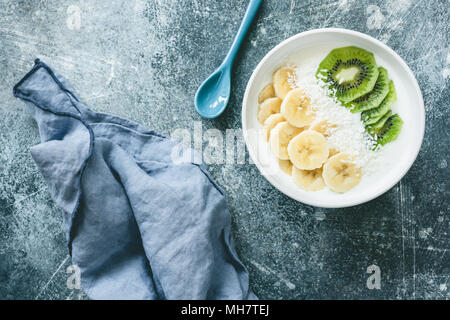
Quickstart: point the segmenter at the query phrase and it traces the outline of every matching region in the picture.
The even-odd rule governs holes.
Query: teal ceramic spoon
[[[205,80],[198,89],[195,96],[195,107],[198,113],[203,117],[211,119],[219,116],[225,109],[229,101],[231,85],[231,71],[236,55],[243,40],[263,0],[250,0],[250,2],[243,20],[231,47],[226,57],[218,69]]]

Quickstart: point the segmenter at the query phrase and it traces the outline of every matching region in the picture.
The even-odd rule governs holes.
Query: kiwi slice
[[[362,112],[361,117],[362,122],[366,125],[370,125],[375,123],[384,115],[388,112],[397,99],[395,87],[393,81],[389,81],[389,92],[378,107],[373,109]]]
[[[379,135],[384,125],[388,119],[391,115],[392,114],[392,110],[390,110],[384,114],[377,122],[368,126],[366,126],[366,129],[370,134],[375,135]]]
[[[370,92],[374,87],[379,73],[374,56],[373,54],[363,49],[352,46],[347,47],[343,47],[332,50],[320,64],[316,73],[316,77],[324,81],[335,94],[336,98],[344,104],[348,103]]]
[[[390,117],[387,120],[378,134],[377,144],[382,145],[382,146],[386,144],[395,140],[398,136],[401,130],[403,124],[403,120],[401,118],[398,114],[395,114]]]
[[[386,69],[382,67],[378,68],[379,73],[378,77],[376,81],[373,89],[368,93],[356,99],[345,105],[346,107],[350,109],[352,113],[356,113],[364,111],[373,109],[379,106],[388,94],[389,90],[389,82],[388,73]]]

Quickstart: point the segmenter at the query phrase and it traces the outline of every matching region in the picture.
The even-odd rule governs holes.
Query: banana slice
[[[297,135],[302,131],[302,129],[291,126],[288,122],[284,121],[279,123],[271,130],[270,135],[269,142],[270,148],[273,154],[277,157],[282,160],[289,160],[289,156],[287,150],[288,145],[290,140]]]
[[[293,126],[299,127],[303,127],[309,125],[314,121],[315,117],[315,113],[310,104],[310,99],[304,95],[303,90],[296,88],[298,89],[294,89],[287,94],[281,106],[281,112],[288,122]]]
[[[266,138],[267,141],[269,141],[270,133],[273,128],[279,123],[287,120],[279,113],[278,113],[270,115],[266,120],[265,120],[263,128],[264,133],[263,133]]]
[[[343,193],[353,188],[360,183],[362,177],[361,168],[355,164],[355,158],[353,155],[346,153],[339,153],[329,159],[325,164],[323,168],[323,177],[326,184],[330,189],[336,192]]]
[[[272,83],[271,83],[267,85],[260,91],[260,92],[258,96],[258,103],[261,103],[268,99],[276,96],[275,93],[274,88]]]
[[[280,108],[282,101],[280,98],[274,97],[276,98],[270,98],[265,100],[259,107],[258,116],[257,115],[258,121],[262,124],[264,124],[265,120],[271,115],[280,112]]]
[[[288,92],[292,90],[292,88],[290,82],[294,80],[295,74],[294,70],[288,67],[282,67],[277,70],[273,75],[273,85],[275,93],[279,98],[284,99],[288,93]]]
[[[329,151],[326,139],[323,135],[315,131],[307,130],[298,135],[289,142],[287,150],[288,152],[289,158],[296,167],[303,170],[312,170],[321,167],[324,162],[328,159]]]
[[[292,175],[294,183],[304,190],[309,191],[317,191],[322,189],[326,186],[322,176],[322,168],[318,168],[313,170],[303,170],[299,169],[294,166],[292,170]]]
[[[329,151],[329,158],[330,158],[335,155],[339,153],[339,150],[338,150],[334,148],[330,148]]]
[[[330,128],[334,128],[338,127],[334,124],[327,122],[329,121],[324,120],[323,121],[319,121],[312,124],[310,128],[310,129],[318,132],[322,134],[326,137],[328,137],[331,135]]]
[[[291,161],[289,160],[282,160],[278,159],[279,166],[281,170],[285,173],[289,175],[292,175],[292,170],[293,166]]]

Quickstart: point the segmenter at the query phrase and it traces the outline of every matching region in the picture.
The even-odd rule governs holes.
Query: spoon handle
[[[223,67],[231,68],[237,53],[242,42],[247,32],[250,27],[252,22],[255,17],[258,10],[263,1],[264,0],[250,0],[250,2],[244,17],[237,34],[234,39],[233,43],[225,59],[222,64]]]

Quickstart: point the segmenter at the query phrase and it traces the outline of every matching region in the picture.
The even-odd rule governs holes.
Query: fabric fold
[[[14,87],[14,95],[24,100],[38,124],[41,143],[31,148],[32,155],[49,187],[52,198],[63,209],[69,249],[73,262],[80,268],[82,288],[93,299],[256,299],[250,289],[247,270],[239,259],[235,250],[231,233],[231,221],[225,197],[202,165],[189,162],[172,162],[173,149],[181,147],[169,139],[136,123],[117,117],[92,111],[82,103],[68,82],[40,60],[36,60],[34,68]]]

